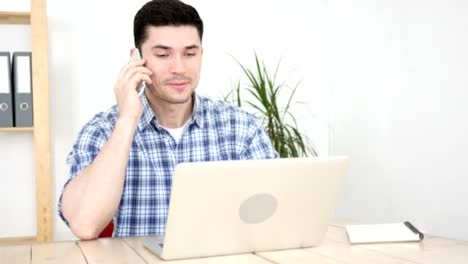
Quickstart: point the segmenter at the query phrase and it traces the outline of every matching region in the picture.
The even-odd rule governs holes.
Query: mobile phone
[[[130,62],[134,61],[139,60],[142,58],[140,53],[139,50],[140,49],[135,48],[132,53]],[[140,96],[144,94],[146,85],[144,81],[142,81],[139,85],[138,91],[138,95]]]

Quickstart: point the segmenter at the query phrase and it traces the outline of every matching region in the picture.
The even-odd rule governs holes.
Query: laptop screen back
[[[333,214],[339,190],[348,165],[348,160],[345,156],[331,158],[294,158],[269,160],[225,161],[201,163],[186,163],[177,165],[173,180],[169,212],[162,255],[163,259],[173,259],[198,257],[315,246],[320,244],[327,230],[328,224]]]

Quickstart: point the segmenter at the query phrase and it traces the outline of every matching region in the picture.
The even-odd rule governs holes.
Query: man
[[[171,187],[171,178],[176,164],[183,162],[247,159],[264,159],[277,157],[268,138],[253,116],[235,107],[211,100],[193,92],[198,85],[203,50],[202,46],[203,22],[194,8],[177,0],[153,0],[144,5],[137,13],[134,20],[134,35],[135,45],[141,52],[143,59],[128,64],[121,69],[114,87],[117,104],[104,113],[99,113],[83,127],[67,160],[70,167],[70,178],[65,185],[59,203],[59,213],[75,235],[82,239],[94,239],[112,219],[115,225],[114,236],[134,236],[164,234]],[[139,97],[137,89],[143,80],[147,86],[146,93]]]

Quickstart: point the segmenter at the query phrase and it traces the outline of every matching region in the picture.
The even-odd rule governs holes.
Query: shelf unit
[[[50,131],[49,104],[48,63],[48,36],[47,15],[46,0],[31,0],[31,12],[0,12],[0,24],[25,24],[31,26],[32,68],[33,96],[33,109],[34,127],[28,127],[0,128],[0,133],[33,132],[33,137],[35,154],[34,155],[34,162],[36,201],[36,220],[37,232],[35,238],[9,238],[0,240],[13,241],[18,241],[34,239],[39,242],[47,242],[53,239],[52,187],[51,166]]]

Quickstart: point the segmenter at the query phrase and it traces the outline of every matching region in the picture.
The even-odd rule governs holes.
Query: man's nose
[[[174,56],[172,61],[171,64],[171,72],[174,73],[179,73],[177,74],[185,73],[185,64],[183,59],[182,56]]]

